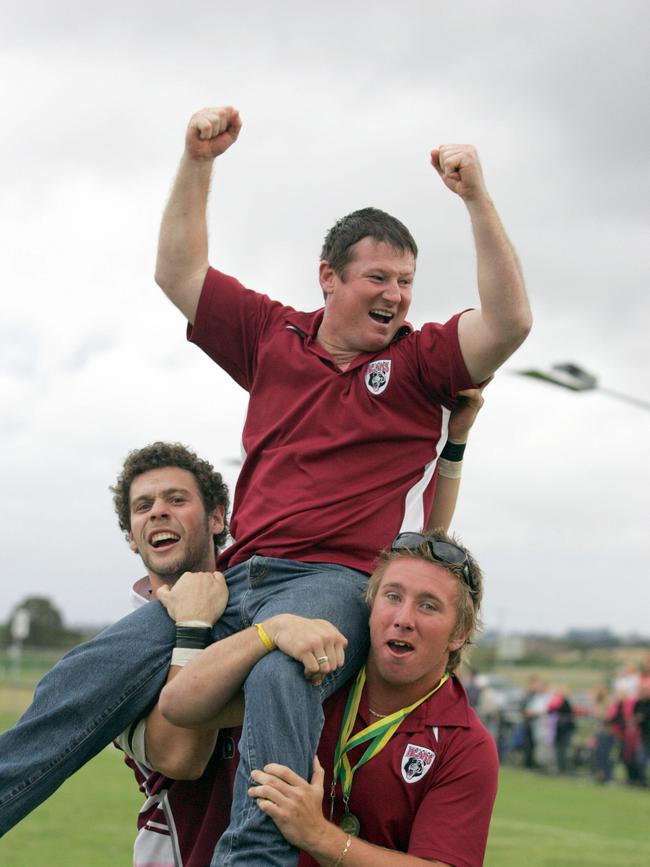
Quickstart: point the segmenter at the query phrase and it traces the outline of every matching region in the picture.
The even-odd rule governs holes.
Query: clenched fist
[[[228,590],[223,573],[216,572],[185,572],[172,587],[164,585],[157,590],[156,596],[166,609],[170,617],[177,622],[192,620],[199,620],[213,625],[221,616],[226,607],[228,599]]]
[[[186,152],[189,157],[199,160],[203,159],[210,160],[224,153],[236,140],[240,132],[242,123],[238,111],[231,106],[205,108],[197,112],[191,117],[186,134]]]
[[[478,198],[487,194],[478,155],[474,147],[466,144],[445,144],[431,151],[431,163],[436,170],[447,187],[466,201]]]

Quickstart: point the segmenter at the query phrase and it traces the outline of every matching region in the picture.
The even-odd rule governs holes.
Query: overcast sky
[[[342,213],[371,204],[395,213],[410,227],[421,248],[411,322],[440,321],[477,301],[472,243],[465,209],[428,165],[429,150],[444,141],[469,141],[479,148],[488,186],[522,260],[535,315],[534,332],[494,381],[467,453],[461,498],[454,525],[487,572],[485,620],[492,629],[561,631],[572,626],[650,633],[648,514],[650,413],[597,392],[577,394],[514,375],[517,369],[573,360],[598,375],[601,384],[649,400],[648,315],[650,160],[648,106],[650,6],[645,2],[437,2],[182,2],[43,2],[6,3],[0,16],[1,165],[0,472],[2,487],[0,621],[27,595],[49,595],[70,623],[105,623],[128,612],[128,587],[143,570],[119,534],[108,490],[128,450],[161,438],[191,444],[234,481],[247,396],[199,350],[185,343],[183,320],[152,279],[159,220],[183,145],[185,126],[194,109],[227,102],[240,108],[244,125],[239,141],[217,165],[210,212],[211,262],[251,286],[306,311],[320,306],[316,267],[323,234]]]

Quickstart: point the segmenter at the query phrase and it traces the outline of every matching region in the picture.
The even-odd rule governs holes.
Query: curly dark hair
[[[418,249],[416,243],[406,226],[395,217],[377,208],[367,207],[351,213],[339,219],[326,235],[321,252],[321,261],[325,261],[331,266],[341,279],[345,279],[345,268],[351,260],[351,246],[368,236],[378,242],[383,242],[401,252],[410,252],[417,259]]]
[[[227,513],[229,508],[229,494],[228,489],[221,476],[208,461],[200,458],[192,450],[180,443],[170,443],[158,441],[150,444],[140,449],[132,450],[127,456],[120,474],[111,490],[120,528],[127,534],[131,530],[130,512],[130,487],[135,478],[150,470],[165,467],[177,467],[191,472],[196,480],[206,512],[211,513],[217,506],[224,506],[224,530],[214,537],[215,552],[222,546],[228,535]]]

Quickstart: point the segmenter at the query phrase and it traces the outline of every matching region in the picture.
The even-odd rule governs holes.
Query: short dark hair
[[[430,539],[450,543],[462,549],[466,555],[472,590],[464,576],[462,565],[447,564],[434,558],[426,542],[416,549],[401,548],[394,551],[382,551],[379,556],[379,564],[369,579],[365,593],[366,600],[371,608],[377,593],[382,579],[390,563],[402,557],[419,558],[435,564],[445,569],[456,577],[458,588],[457,614],[454,638],[466,633],[467,637],[461,648],[450,652],[446,669],[452,673],[463,660],[465,648],[472,643],[472,639],[476,631],[481,628],[480,609],[483,593],[483,576],[480,568],[469,551],[452,535],[438,529],[425,535]]]
[[[401,252],[411,252],[416,259],[418,252],[416,243],[409,231],[403,223],[388,213],[373,207],[367,207],[351,213],[339,219],[326,235],[321,252],[321,261],[325,261],[331,266],[341,279],[345,279],[344,274],[346,266],[351,260],[351,247],[366,237],[370,237],[376,241],[385,243]]]
[[[214,537],[215,552],[225,541],[228,534],[227,514],[229,507],[229,493],[220,473],[216,472],[209,462],[198,457],[191,449],[180,443],[171,443],[158,441],[128,453],[121,472],[111,490],[120,528],[127,534],[131,530],[130,512],[130,487],[135,478],[150,470],[167,467],[176,467],[191,472],[195,478],[206,512],[210,513],[220,505],[224,510],[224,529]]]

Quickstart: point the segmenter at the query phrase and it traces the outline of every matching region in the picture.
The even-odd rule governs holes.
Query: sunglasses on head
[[[391,545],[391,552],[398,552],[402,550],[416,551],[425,544],[434,560],[450,565],[462,566],[463,574],[466,583],[472,592],[477,592],[476,582],[470,572],[467,553],[460,547],[452,543],[432,539],[424,534],[413,532],[402,532],[394,539]]]

